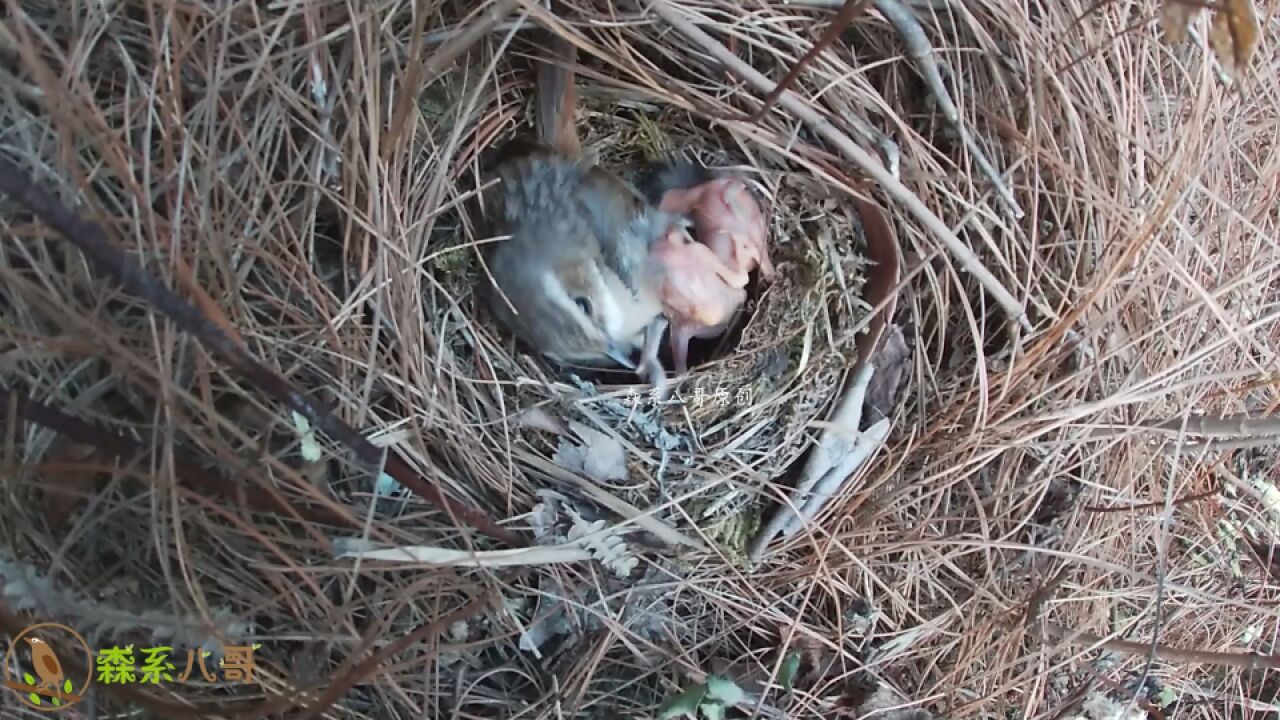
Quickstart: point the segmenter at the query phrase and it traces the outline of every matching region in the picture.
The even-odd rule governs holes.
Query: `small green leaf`
[[[785,691],[791,691],[793,688],[793,683],[798,673],[801,662],[801,656],[799,652],[793,652],[785,658],[779,670],[778,681]]]
[[[57,706],[61,706],[62,702],[60,698],[56,697],[52,697],[51,700],[52,705],[56,707]]]
[[[699,705],[699,711],[705,720],[724,720],[725,714],[725,706],[719,702],[707,701]]]
[[[25,683],[29,686],[35,686],[35,678],[29,673],[24,672],[23,676]]]
[[[688,687],[680,693],[669,699],[663,706],[658,715],[659,720],[671,720],[678,717],[685,716],[694,717],[700,704],[707,693],[707,686],[700,683]]]
[[[718,701],[727,706],[734,706],[746,701],[747,697],[745,692],[731,680],[715,675],[709,675],[707,681],[707,695],[714,700]]]
[[[1161,709],[1167,708],[1177,700],[1177,696],[1175,692],[1169,688],[1165,687],[1156,696],[1155,700]]]
[[[42,700],[38,694],[34,693],[30,693],[28,697],[32,704],[38,706],[42,704]]]
[[[63,688],[64,693],[71,694],[73,690],[72,682],[69,678],[64,681]]]

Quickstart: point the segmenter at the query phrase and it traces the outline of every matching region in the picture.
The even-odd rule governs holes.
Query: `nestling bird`
[[[599,365],[609,359],[633,369],[631,355],[663,308],[656,290],[659,271],[649,250],[670,228],[675,218],[646,201],[639,192],[611,173],[583,159],[573,120],[575,97],[570,66],[576,55],[572,44],[558,36],[553,42],[557,62],[543,62],[538,69],[536,123],[539,141],[515,140],[500,151],[496,173],[501,182],[482,199],[494,235],[510,236],[493,244],[488,260],[493,282],[491,305],[499,319],[529,345],[554,361]]]
[[[32,659],[36,673],[41,682],[38,688],[58,691],[64,678],[64,673],[56,654],[52,648],[41,639],[33,637],[26,638],[31,647]]]
[[[660,207],[671,212],[693,215],[698,240],[708,245],[731,268],[739,273],[734,281],[737,287],[746,286],[747,274],[759,266],[763,279],[770,280],[775,276],[775,269],[769,256],[767,244],[767,225],[762,211],[742,181],[731,177],[719,177],[691,188],[668,190],[662,198]]]
[[[687,373],[688,344],[694,338],[712,338],[724,333],[746,298],[745,288],[751,271],[758,266],[765,280],[772,279],[776,272],[768,253],[766,221],[762,212],[742,181],[731,177],[714,177],[703,169],[688,163],[677,163],[659,168],[646,183],[647,195],[662,209],[676,214],[692,216],[698,243],[684,244],[671,235],[653,251],[667,277],[660,294],[671,329],[670,345],[677,375]]]
[[[653,250],[655,259],[663,265],[665,271],[660,292],[664,312],[670,323],[672,357],[677,375],[686,374],[688,367],[687,357],[688,343],[695,337],[715,337],[723,333],[746,298],[746,274],[727,267],[720,257],[707,245],[697,242],[683,229],[673,229]]]

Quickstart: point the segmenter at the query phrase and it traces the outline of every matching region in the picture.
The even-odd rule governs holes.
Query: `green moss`
[[[747,567],[747,547],[761,527],[761,511],[753,502],[746,505],[736,510],[728,509],[714,516],[700,520],[701,529],[718,546],[720,550],[738,566]],[[688,509],[691,517],[698,518],[713,504],[714,500],[693,502]]]
[[[630,141],[631,145],[640,152],[645,160],[653,161],[661,159],[672,152],[672,142],[660,125],[645,115],[637,116],[635,131]]]
[[[432,268],[441,272],[450,274],[467,273],[471,272],[474,256],[472,250],[466,246],[460,248],[444,251],[432,258],[430,264]]]

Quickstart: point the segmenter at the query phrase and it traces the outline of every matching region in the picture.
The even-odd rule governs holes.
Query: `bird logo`
[[[15,637],[4,657],[3,666],[3,686],[16,692],[23,703],[36,710],[51,712],[64,709],[80,701],[88,687],[92,670],[92,653],[83,637],[70,628],[56,623],[43,623],[29,627]],[[75,665],[64,664],[64,660],[72,660],[77,649],[83,654],[84,677],[78,685],[67,674],[68,669],[79,672]],[[22,648],[29,652],[29,663],[24,662]],[[56,645],[63,653],[61,659]]]
[[[47,689],[58,690],[63,683],[64,678],[61,665],[54,650],[44,641],[37,637],[25,637],[31,648],[31,657],[37,674],[41,682],[39,687]]]

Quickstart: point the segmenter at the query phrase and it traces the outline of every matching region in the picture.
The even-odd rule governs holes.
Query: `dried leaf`
[[[770,670],[762,666],[752,658],[740,658],[732,663],[722,658],[711,658],[710,663],[711,673],[721,677],[731,678],[747,695],[750,703],[768,693],[772,678]]]
[[[1222,68],[1228,77],[1237,82],[1245,75],[1258,43],[1260,28],[1252,0],[1222,0],[1218,9],[1213,18],[1209,36],[1209,41]]]
[[[932,720],[932,714],[918,707],[912,707],[908,698],[887,684],[869,674],[865,674],[846,685],[850,694],[841,699],[841,705],[848,708],[851,717],[874,717],[878,720]]]
[[[1136,703],[1114,699],[1098,692],[1092,692],[1086,698],[1080,709],[1078,717],[1090,720],[1145,720],[1148,716],[1147,712]]]
[[[561,435],[569,435],[571,431],[570,426],[564,419],[553,416],[541,407],[535,406],[519,413],[515,418],[515,424],[519,427],[526,429],[549,432]]]
[[[558,600],[553,602],[550,611],[540,617],[536,617],[524,629],[520,634],[518,645],[521,650],[533,653],[538,659],[542,658],[540,648],[553,638],[572,633],[574,629],[573,619],[569,616],[567,603]]]
[[[707,550],[707,546],[700,540],[677,530],[655,517],[654,513],[643,511],[604,489],[600,485],[584,479],[537,454],[516,449],[513,453],[519,460],[557,480],[573,485],[593,500],[619,516],[626,522],[631,522],[669,544],[686,546],[700,550]]]
[[[892,416],[897,406],[911,358],[911,352],[900,327],[895,324],[890,324],[886,327],[882,342],[872,361],[876,370],[869,382],[865,398],[865,409],[864,416],[873,422]]]
[[[1182,43],[1188,35],[1189,26],[1199,14],[1202,9],[1201,5],[1175,0],[1166,0],[1160,10],[1160,23],[1167,42],[1174,45]]]
[[[534,506],[531,511],[529,518],[531,527],[536,541],[541,545],[554,545],[563,542],[557,530],[557,524],[559,515],[557,501],[549,499]]]
[[[570,426],[573,431],[582,441],[581,445],[574,444],[565,439],[561,440],[553,459],[560,466],[575,472],[581,472],[597,482],[619,482],[627,479],[626,454],[620,442],[613,437],[577,422],[571,422]]]

